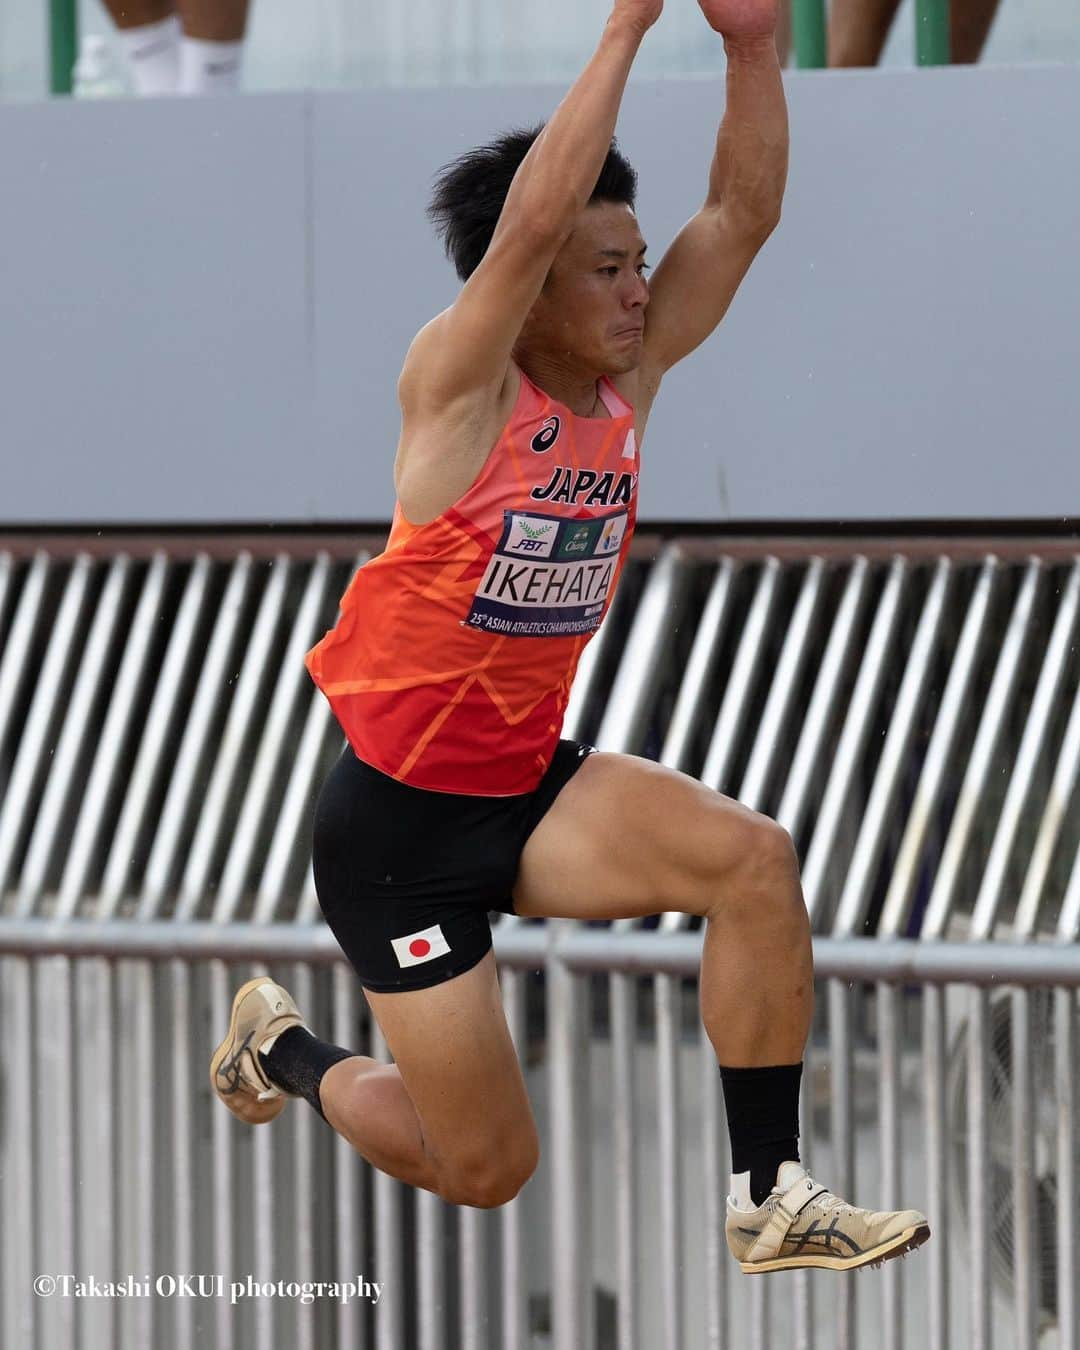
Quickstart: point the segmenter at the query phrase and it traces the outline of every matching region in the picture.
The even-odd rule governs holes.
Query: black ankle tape
[[[259,1053],[259,1057],[268,1078],[277,1086],[294,1095],[303,1096],[325,1121],[319,1091],[322,1078],[333,1065],[344,1059],[354,1057],[355,1052],[319,1040],[303,1026],[290,1027],[280,1034],[268,1054]]]

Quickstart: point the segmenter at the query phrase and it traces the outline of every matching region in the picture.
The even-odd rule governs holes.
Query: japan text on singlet
[[[627,556],[635,521],[639,464],[632,408],[605,377],[597,390],[610,417],[582,418],[543,392],[523,374],[513,412],[474,484],[455,504],[430,523],[414,527],[397,506],[385,551],[358,569],[342,599],[338,623],[306,657],[308,671],[325,696],[357,757],[401,782],[432,790],[499,797],[533,791],[552,760],[580,653],[603,619]]]

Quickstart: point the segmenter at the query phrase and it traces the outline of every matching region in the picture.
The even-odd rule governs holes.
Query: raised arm
[[[700,345],[720,323],[754,258],[779,221],[787,176],[789,137],[787,109],[774,35],[778,0],[697,0],[711,27],[723,35],[727,60],[726,103],[710,171],[706,201],[675,238],[651,279],[642,361],[646,375],[656,378]]]
[[[661,12],[663,0],[616,0],[595,54],[546,125],[516,172],[488,250],[452,306],[421,330],[410,349],[398,388],[403,407],[436,414],[452,402],[485,393],[496,397],[509,368],[512,349],[550,269],[579,212],[587,205],[609,150],[626,81],[643,36]]]

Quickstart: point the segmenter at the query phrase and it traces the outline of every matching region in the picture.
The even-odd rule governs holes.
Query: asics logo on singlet
[[[548,484],[532,489],[530,496],[536,500],[589,505],[630,504],[637,481],[637,473],[607,471],[602,473],[587,469],[576,469],[566,466],[555,466]]]
[[[552,416],[544,422],[539,432],[531,440],[531,450],[536,453],[543,453],[551,449],[557,441],[561,427],[561,419],[557,416]]]

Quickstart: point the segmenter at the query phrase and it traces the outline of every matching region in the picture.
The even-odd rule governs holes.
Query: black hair
[[[441,169],[436,176],[435,187],[427,214],[444,240],[446,253],[463,283],[476,270],[490,243],[513,179],[518,168],[546,124],[541,123],[534,127],[510,130],[487,145],[468,151]],[[626,204],[634,210],[638,175],[618,149],[614,137],[588,204],[601,201]]]

